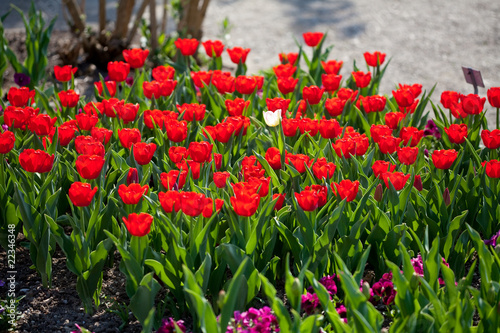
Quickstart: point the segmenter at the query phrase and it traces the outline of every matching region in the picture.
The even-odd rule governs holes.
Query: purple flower
[[[500,230],[495,234],[488,240],[484,240],[485,245],[490,245],[494,247],[496,246],[497,242],[497,240],[500,236]]]
[[[5,284],[6,283],[2,280],[0,280],[0,287],[3,287]]]
[[[336,275],[335,277],[335,274],[331,276],[325,276],[320,279],[319,282],[326,288],[330,295],[334,295],[337,293],[337,289],[335,281]]]
[[[15,74],[14,75],[14,80],[17,85],[21,87],[24,87],[29,85],[30,83],[30,78],[28,75],[21,73],[17,73]]]
[[[319,306],[319,300],[316,293],[312,293],[306,292],[306,294],[302,296],[302,300],[301,302],[302,308],[307,314],[311,314],[315,313]]]
[[[175,328],[175,324],[177,324],[177,325],[182,332],[186,332],[186,329],[184,325],[184,321],[182,320],[175,321],[170,316],[167,320],[166,318],[163,319],[160,327],[157,331],[157,333],[174,333],[176,332]]]
[[[127,77],[125,81],[127,85],[132,86],[134,81],[134,78],[130,76],[128,77]]]
[[[430,135],[434,136],[437,140],[441,139],[441,134],[438,127],[437,126],[434,122],[433,120],[428,120],[424,130],[424,135],[426,136],[430,136]]]
[[[4,132],[8,130],[8,125],[4,124],[2,125],[1,126],[2,132]]]
[[[342,318],[345,323],[347,323],[347,311],[344,305],[341,304],[340,306],[336,308],[337,313],[339,314],[340,318]]]
[[[250,308],[247,312],[240,313],[239,311],[235,311],[234,314],[233,319],[227,328],[226,333],[255,332],[255,333],[262,332],[279,332],[279,328],[277,319],[272,313],[270,308],[266,306],[261,309]]]

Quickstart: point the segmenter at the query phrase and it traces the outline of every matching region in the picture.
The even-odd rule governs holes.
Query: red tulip
[[[196,87],[200,88],[200,89],[205,87],[206,86],[210,85],[211,81],[211,74],[210,72],[202,71],[196,71],[198,72],[191,71],[190,74],[193,82]]]
[[[194,217],[199,216],[203,211],[205,207],[205,200],[206,198],[204,194],[193,192],[180,192],[180,199],[181,209],[186,215]]]
[[[226,99],[225,101],[225,105],[228,112],[230,116],[240,116],[244,115],[245,111],[249,106],[250,105],[250,101],[245,101],[244,99],[240,98],[236,98],[233,100]]]
[[[214,199],[207,197],[204,202],[204,207],[202,213],[202,215],[206,218],[210,218],[213,214]],[[224,203],[224,200],[220,199],[215,199],[215,203],[216,213],[217,213],[221,210]]]
[[[470,95],[462,95],[460,99],[461,99],[462,109],[463,107],[464,112],[471,115],[475,115],[480,114],[483,110],[484,105],[486,100],[486,98],[481,98],[477,95],[473,94],[468,94]]]
[[[292,77],[278,77],[277,80],[278,90],[284,95],[294,92],[298,82],[298,77],[296,80]]]
[[[370,132],[373,142],[378,143],[379,143],[381,137],[386,136],[391,136],[393,131],[389,126],[385,125],[377,125],[373,124],[372,126],[371,124]]]
[[[118,193],[124,204],[129,205],[133,205],[138,204],[143,195],[146,195],[149,189],[148,185],[141,186],[140,184],[136,183],[131,183],[129,186],[121,184],[118,189]]]
[[[222,172],[215,172],[213,175],[213,180],[216,187],[220,188],[224,188],[226,185],[227,179],[230,178],[230,173],[226,171]]]
[[[73,68],[71,65],[61,66],[56,66],[58,65],[54,66],[54,72],[56,80],[57,80],[61,82],[65,82],[70,81],[72,77],[76,72],[78,69],[77,67]]]
[[[340,126],[337,120],[335,119],[330,119],[328,120],[323,117],[319,122],[319,130],[321,137],[328,139],[332,139],[338,137],[341,133]]]
[[[324,178],[327,179],[332,178],[337,166],[332,162],[327,162],[326,158],[322,157],[317,160],[313,165],[312,169],[314,174],[320,180]]]
[[[403,164],[408,165],[412,165],[416,161],[418,154],[419,150],[418,147],[407,147],[399,148],[399,146],[397,150],[398,160]]]
[[[95,186],[92,190],[90,183],[73,182],[70,187],[68,194],[70,199],[74,206],[81,207],[86,207],[90,205],[93,198],[98,189]]]
[[[244,49],[240,47],[234,47],[231,49],[227,49],[228,55],[229,53],[230,58],[233,63],[238,64],[241,62],[243,65],[246,61],[247,56],[250,51],[250,49]]]
[[[257,87],[257,80],[252,76],[238,75],[240,76],[236,77],[235,84],[235,90],[241,94],[252,94],[255,90]]]
[[[380,160],[376,160],[372,166],[372,169],[376,178],[382,179],[382,174],[385,173],[389,172],[393,173],[397,165],[394,165],[389,162],[384,161]]]
[[[234,132],[234,125],[230,123],[226,122],[224,123],[220,123],[215,126],[215,130],[216,136],[217,141],[224,143],[227,143],[230,139],[232,135]]]
[[[286,111],[288,110],[291,100],[278,97],[274,97],[276,98],[266,98],[266,104],[268,111],[272,111],[273,112],[279,110],[281,110],[281,116],[284,117],[286,116]]]
[[[90,131],[97,123],[100,120],[97,116],[85,114],[86,113],[80,113],[82,114],[77,114],[75,117],[78,123],[78,127],[82,130]]]
[[[185,39],[179,38],[175,41],[175,45],[179,50],[183,56],[192,56],[195,54],[199,44],[198,40],[193,38],[191,39]]]
[[[362,55],[364,55],[364,58],[368,66],[375,67],[384,63],[384,62],[386,55],[385,53],[382,53],[378,51],[376,51],[373,53],[366,52]]]
[[[305,32],[307,33],[303,33],[303,37],[306,44],[311,47],[314,47],[318,45],[322,39],[324,35],[322,32]]]
[[[342,80],[342,75],[330,74],[322,74],[322,78],[321,76],[323,86],[327,92],[333,92],[339,89],[341,78]]]
[[[31,107],[25,107],[23,108],[11,106],[7,106],[4,111],[4,122],[8,127],[14,126],[14,128],[25,130],[27,125],[29,124],[31,118],[36,115],[39,111],[39,109],[34,109]]]
[[[318,133],[319,129],[319,124],[317,120],[308,118],[302,118],[299,122],[299,129],[302,135],[306,132],[308,132],[311,137],[313,137]]]
[[[139,143],[141,140],[141,135],[140,131],[136,128],[125,128],[121,130],[118,130],[118,135],[121,145],[125,148],[130,149],[133,144],[135,143]]]
[[[222,53],[224,48],[224,44],[219,40],[211,41],[213,40],[208,40],[202,43],[208,57],[220,57]]]
[[[281,64],[274,67],[273,68],[274,74],[275,72],[276,77],[292,77],[297,69],[298,68],[290,64]]]
[[[311,190],[303,190],[302,192],[298,193],[294,193],[296,199],[299,206],[305,211],[313,211],[317,209],[319,205],[319,197],[317,191]]]
[[[139,48],[134,48],[132,49],[123,50],[122,53],[125,61],[129,64],[131,68],[135,68],[134,69],[143,67],[147,57],[149,54],[149,49],[143,50]]]
[[[132,212],[128,217],[129,218],[121,217],[126,226],[129,233],[133,236],[141,237],[147,235],[150,231],[151,226],[153,218],[150,214],[144,213],[137,214]]]
[[[482,140],[484,145],[488,148],[491,149],[495,149],[500,148],[500,129],[495,129],[491,131],[487,130],[482,130],[481,135]]]
[[[374,95],[372,96],[360,96],[356,104],[358,108],[360,108],[362,103],[363,110],[367,113],[376,112],[380,112],[384,110],[385,108],[386,103],[386,99],[384,96]]]
[[[330,115],[330,116],[335,117],[341,115],[344,109],[346,101],[336,97],[330,99],[326,99],[325,106],[325,108]]]
[[[31,117],[28,126],[29,130],[35,133],[40,136],[50,135],[49,134],[52,130],[54,125],[57,120],[57,118],[56,117],[52,118],[48,115],[44,114],[42,114]]]
[[[81,177],[85,179],[90,180],[98,178],[100,174],[105,161],[102,156],[94,155],[80,155],[76,160],[75,164],[77,170]]]
[[[128,63],[119,61],[114,61],[116,62],[109,62],[107,66],[108,74],[110,78],[112,81],[121,82],[125,81],[130,71],[130,66]]]
[[[322,96],[324,92],[324,89],[320,89],[319,87],[312,85],[314,86],[307,87],[307,86],[303,88],[303,97],[310,105],[314,105],[318,104],[321,100]]]
[[[166,213],[171,213],[175,210],[176,211],[180,211],[181,208],[180,203],[180,193],[177,191],[168,191],[166,192],[159,192],[158,196],[159,198],[160,203],[162,207]]]
[[[405,175],[401,172],[395,172],[391,173],[387,172],[382,174],[382,177],[387,188],[389,188],[389,181],[391,182],[394,187],[397,191],[403,189],[407,182],[410,177],[410,174],[406,175]]]
[[[280,210],[283,206],[285,199],[285,193],[280,194],[276,193],[277,194],[273,194],[273,200],[277,199],[277,200],[275,204],[274,210]]]
[[[116,83],[115,81],[106,81],[105,84],[106,88],[108,92],[111,97],[115,96],[117,88]],[[101,82],[100,81],[98,82],[94,82],[94,86],[97,90],[99,95],[102,96],[104,90]]]
[[[340,88],[337,93],[337,97],[344,101],[348,101],[354,102],[358,94],[358,92],[357,90],[353,90],[349,88]]]
[[[491,160],[485,163],[485,171],[487,176],[491,178],[500,178],[500,161],[496,160]]]
[[[19,154],[19,161],[23,169],[29,172],[45,173],[51,171],[55,155],[50,155],[42,150],[26,149]]]
[[[287,53],[289,54],[284,53],[280,53],[279,56],[280,62],[284,64],[287,63],[289,63],[294,66],[298,58],[298,53]]]
[[[102,101],[103,108],[104,112],[105,115],[112,118],[116,117],[116,113],[115,108],[119,105],[123,105],[124,101],[123,100],[119,100],[116,98],[110,98],[110,99]]]
[[[89,136],[78,136],[75,140],[75,149],[78,154],[87,155],[96,155],[104,157],[106,152],[104,146],[101,142],[96,141],[93,137]]]
[[[392,137],[394,136],[382,136],[384,137],[380,137],[378,144],[380,151],[384,154],[392,154],[395,152],[402,140],[403,139]]]
[[[185,184],[187,177],[187,171],[181,170],[182,171],[175,170],[171,170],[167,173],[161,173],[160,176],[160,180],[162,184],[165,188],[169,190],[174,189],[182,189]]]
[[[107,128],[92,127],[91,132],[91,136],[97,141],[106,145],[112,137],[113,131],[111,130],[105,129]]]
[[[321,62],[322,66],[324,70],[327,74],[333,74],[337,75],[342,67],[343,65],[343,61],[341,61],[331,60],[326,62],[322,61]]]
[[[403,145],[406,146],[410,143],[410,146],[413,147],[417,146],[421,139],[422,139],[424,132],[423,130],[418,130],[417,128],[413,127],[403,127],[400,132],[400,137],[403,141]]]
[[[79,101],[80,95],[78,94],[74,91],[70,89],[65,91],[60,91],[58,94],[60,100],[63,107],[75,107]]]
[[[265,158],[266,160],[273,169],[276,170],[281,169],[281,157],[279,149],[275,147],[271,147],[266,151]]]
[[[214,153],[213,156],[213,160],[215,165],[215,169],[218,170],[221,168],[222,164],[222,154],[216,153]]]
[[[155,109],[153,110],[145,110],[143,114],[144,123],[148,128],[153,129],[156,125],[160,130],[163,129],[164,122],[165,118],[163,111]]]
[[[415,98],[411,89],[399,89],[395,91],[391,91],[399,107],[403,107],[404,108],[408,107],[412,105],[415,99]]]
[[[152,71],[152,75],[154,80],[159,81],[171,80],[173,79],[175,74],[175,70],[173,67],[166,65],[162,65],[155,67]]]
[[[369,72],[365,73],[361,71],[356,71],[358,72],[353,72],[351,73],[357,87],[360,88],[364,88],[368,86],[371,80],[371,72]]]
[[[188,104],[186,103],[181,105],[177,105],[177,108],[181,114],[184,112],[183,119],[187,121],[194,121],[192,120],[200,121],[204,118],[206,110],[206,105],[204,104],[195,104],[197,103]]]
[[[9,131],[4,131],[6,132],[0,133],[0,154],[6,154],[12,150],[14,146],[15,140],[15,136],[13,132]]]
[[[459,101],[459,93],[458,93],[454,91],[443,91],[441,95],[441,97],[440,101],[444,108],[449,109],[450,109],[453,104],[457,104]]]
[[[141,142],[133,144],[133,153],[135,161],[140,165],[147,165],[151,160],[154,155],[155,152],[157,147],[155,143],[148,143]]]
[[[260,201],[260,197],[257,193],[243,192],[235,192],[235,196],[230,197],[230,201],[233,208],[236,214],[240,216],[246,216],[246,217],[254,215],[259,206]]]
[[[282,125],[284,133],[284,135],[288,137],[292,137],[295,136],[299,127],[299,121],[296,119],[288,119],[284,118],[283,120],[282,118]]]
[[[315,191],[318,197],[318,208],[322,207],[326,204],[327,200],[327,190],[328,192],[327,186],[319,185],[313,185],[309,186],[306,186],[304,190],[307,191]]]
[[[435,150],[432,155],[432,160],[436,168],[441,169],[449,169],[459,154],[453,149],[451,149],[449,150]]]
[[[235,78],[231,76],[219,75],[218,76],[214,76],[212,79],[212,83],[220,94],[233,93],[235,90]]]
[[[171,146],[169,149],[168,153],[170,160],[174,163],[178,163],[180,162],[188,156],[188,153],[186,148],[181,146]]]
[[[165,125],[168,137],[169,140],[178,143],[184,141],[187,137],[187,122],[185,121],[169,120],[169,121],[165,123]]]
[[[22,88],[11,87],[8,92],[7,97],[8,100],[12,106],[17,107],[24,107],[33,104],[35,96],[35,90],[30,91],[28,87],[20,87]]]
[[[414,97],[415,98],[416,98],[421,94],[422,90],[422,85],[417,83],[415,84],[410,85],[404,84],[399,84],[399,88],[402,89],[409,89],[412,93]]]
[[[248,182],[249,184],[255,186],[258,190],[259,188],[261,189],[257,192],[261,198],[267,196],[269,191],[270,177],[264,178],[266,177],[246,177],[248,178]]]
[[[343,155],[346,159],[353,157],[352,156],[356,155],[356,145],[355,141],[354,141],[349,138],[344,138],[346,139],[337,139],[332,145],[338,157],[342,158]]]
[[[359,189],[359,181],[353,181],[346,179],[347,180],[343,180],[339,183],[332,183],[331,187],[332,189],[336,189],[336,191],[335,195],[340,197],[343,201],[345,198],[347,202],[353,201],[356,197]]]
[[[405,114],[401,112],[388,112],[387,114],[386,112],[384,119],[385,119],[385,123],[388,127],[392,129],[396,129],[401,121],[405,118]]]
[[[464,142],[467,137],[468,133],[468,129],[466,124],[451,124],[448,128],[444,128],[444,130],[448,136],[451,143],[460,144]]]
[[[309,168],[312,164],[313,160],[311,160],[309,156],[302,154],[288,154],[286,155],[287,161],[288,163],[293,165],[296,170],[300,173],[305,173],[306,171],[306,164]]]
[[[493,87],[489,89],[488,89],[487,93],[488,101],[492,107],[499,108],[500,108],[500,87]]]
[[[199,163],[208,162],[210,159],[212,151],[212,144],[208,144],[210,143],[203,141],[205,142],[192,142],[189,144],[188,153],[194,161]]]

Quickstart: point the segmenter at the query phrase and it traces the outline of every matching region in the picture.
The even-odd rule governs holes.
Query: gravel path
[[[294,38],[303,43],[301,33],[309,31],[329,32],[325,45],[335,45],[329,58],[345,61],[341,74],[349,75],[355,61],[360,69],[364,70],[365,66],[362,54],[366,51],[372,52],[378,50],[386,53],[391,62],[381,85],[381,93],[388,95],[397,83],[421,83],[427,91],[437,84],[433,100],[438,101],[442,90],[454,90],[463,93],[473,93],[472,85],[465,83],[461,67],[468,66],[481,71],[486,88],[480,88],[479,94],[485,97],[487,88],[500,86],[500,0],[422,0],[416,1],[395,0],[212,0],[204,24],[205,39],[223,38],[221,31],[222,21],[227,17],[232,27],[227,42],[228,46],[240,46],[252,49],[247,60],[249,74],[278,64],[278,53],[298,51]],[[58,17],[62,17],[59,0],[35,0],[37,7],[49,13],[60,12]],[[91,23],[97,20],[97,0],[87,0],[87,20]],[[22,27],[22,22],[13,17],[6,22],[6,27]],[[108,1],[108,18],[112,18],[115,10],[113,1]],[[29,1],[15,0],[15,4],[26,10],[29,5]],[[65,29],[65,23],[59,18],[57,28]],[[0,4],[0,14],[8,7]],[[225,63],[230,64],[229,59],[225,58]]]

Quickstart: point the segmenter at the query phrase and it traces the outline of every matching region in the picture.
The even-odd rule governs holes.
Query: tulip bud
[[[303,291],[303,289],[302,285],[300,281],[296,276],[293,281],[291,291],[294,298],[300,297]]]
[[[419,275],[418,275],[414,273],[411,278],[410,281],[410,286],[411,290],[416,290],[418,287],[420,283],[419,279]]]
[[[424,149],[424,155],[427,157],[429,157],[429,153],[428,149]]]
[[[413,185],[419,192],[423,190],[423,186],[422,182],[421,177],[420,175],[416,175],[414,180],[414,184]]]
[[[224,290],[221,290],[219,293],[218,297],[217,304],[220,309],[222,309],[224,304],[226,294]]]
[[[127,181],[127,185],[129,185],[132,183],[139,183],[138,172],[136,168],[130,168],[128,173],[126,183]]]
[[[365,296],[367,300],[370,299],[371,295],[371,289],[368,283],[369,282],[364,281],[362,285],[362,292]]]
[[[281,120],[281,109],[279,109],[275,111],[264,111],[263,114],[264,119],[266,124],[271,127],[275,127],[278,126]]]
[[[446,206],[449,206],[451,204],[451,200],[449,190],[447,187],[443,193],[443,199],[445,203]]]
[[[381,183],[377,185],[374,195],[374,199],[378,202],[380,202],[382,200],[383,192],[383,188]]]

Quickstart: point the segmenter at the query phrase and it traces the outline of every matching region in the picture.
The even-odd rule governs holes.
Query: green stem
[[[499,111],[500,113],[500,108],[496,108],[496,128],[499,129],[500,129],[500,118]]]
[[[5,155],[3,155],[0,161],[0,186],[4,187],[5,188],[7,187],[6,182],[5,184],[4,165]]]

